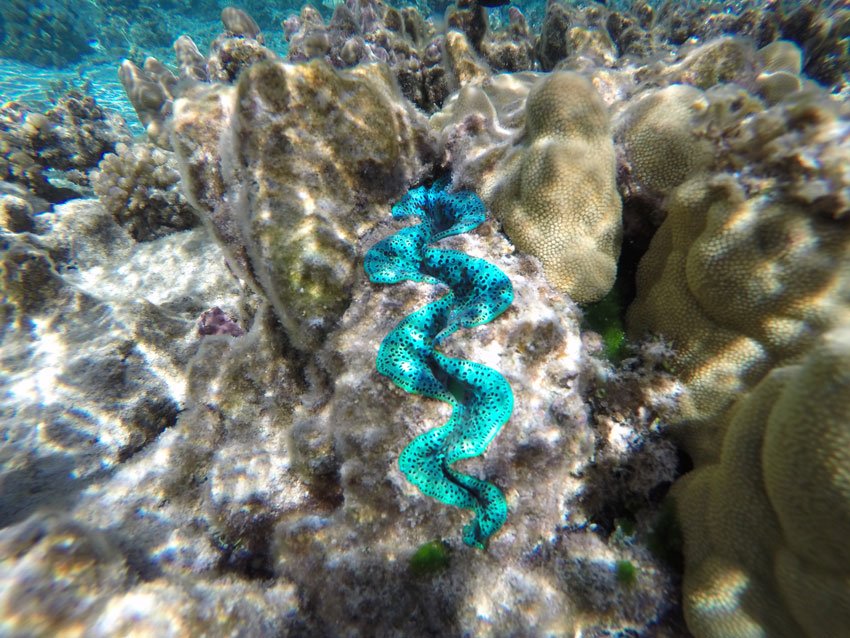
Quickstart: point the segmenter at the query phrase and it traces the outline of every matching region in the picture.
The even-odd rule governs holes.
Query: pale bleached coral
[[[290,339],[301,349],[310,349],[328,332],[349,303],[359,239],[384,208],[429,172],[435,145],[423,115],[403,97],[388,66],[379,62],[337,71],[322,59],[300,64],[283,64],[254,37],[240,36],[217,41],[205,70],[213,77],[227,41],[248,53],[215,82],[199,81],[200,63],[196,48],[185,35],[175,45],[181,64],[181,83],[158,62],[149,58],[141,70],[125,59],[119,71],[126,91],[154,143],[176,150],[187,197],[227,253],[235,273],[271,301]],[[350,11],[340,4],[334,15],[351,17]],[[305,8],[303,14],[311,17],[315,10]]]
[[[127,59],[122,62],[118,72],[119,78],[126,94],[150,140],[162,148],[171,149],[165,122],[170,117],[173,106],[174,88],[178,79],[158,61],[149,57],[144,61],[144,68],[140,68]]]

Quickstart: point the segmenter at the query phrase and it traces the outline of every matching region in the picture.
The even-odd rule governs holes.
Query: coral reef
[[[439,107],[451,89],[451,80],[443,63],[442,37],[437,37],[434,29],[413,6],[399,10],[374,0],[362,0],[348,4],[336,4],[333,15],[328,23],[309,5],[305,5],[298,16],[289,17],[284,25],[289,45],[287,59],[296,62],[321,57],[336,68],[347,68],[360,64],[382,61],[388,64],[404,95],[415,104],[428,113]]]
[[[815,590],[800,599],[790,588],[792,569],[815,571],[826,567],[809,559],[810,552],[788,524],[788,507],[771,483],[769,463],[785,464],[778,451],[798,448],[797,440],[776,411],[767,413],[794,386],[792,370],[817,355],[828,334],[850,324],[850,281],[847,277],[850,240],[846,223],[848,207],[846,173],[837,167],[850,161],[850,111],[819,86],[799,75],[802,55],[794,44],[778,40],[757,52],[741,42],[722,39],[704,44],[660,73],[662,80],[688,83],[648,89],[617,115],[616,138],[623,142],[626,167],[624,185],[631,197],[647,199],[663,220],[637,270],[637,295],[627,314],[632,336],[651,330],[672,341],[677,353],[674,367],[685,388],[670,430],[692,459],[696,469],[673,488],[685,538],[685,613],[696,636],[743,635],[823,635],[830,622],[843,622],[839,613],[816,619],[790,601],[807,599],[808,608],[824,608]],[[811,495],[836,499],[817,524],[825,537],[846,526],[847,493],[811,478]],[[810,445],[846,469],[833,437],[814,438]],[[839,414],[846,411],[839,398],[823,400],[823,411]],[[797,464],[798,477],[821,472],[814,460]],[[828,579],[846,579],[847,566],[833,561]],[[768,460],[767,441],[768,432],[777,460]],[[835,597],[846,595],[836,581]],[[723,499],[735,492],[735,504]]]
[[[642,0],[607,7],[600,2],[585,6],[580,3],[549,2],[534,45],[534,55],[541,68],[547,71],[575,64],[583,58],[597,64],[612,66],[625,61],[638,60],[642,61],[672,53],[680,57],[710,41],[726,42],[725,46],[716,44],[706,58],[692,60],[697,67],[728,68],[743,61],[739,56],[749,46],[744,42],[751,42],[760,48],[780,39],[790,40],[802,49],[802,68],[808,77],[837,92],[847,88],[846,73],[850,65],[847,31],[848,13],[830,2],[819,5],[776,2],[766,3],[663,3],[656,7]]]
[[[137,142],[130,146],[123,143],[116,144],[115,153],[107,153],[89,177],[94,192],[118,223],[125,227],[133,238],[139,241],[148,241],[175,231],[186,230],[200,223],[196,214],[180,191],[178,185],[180,178],[174,154],[158,148],[148,142]]]
[[[337,72],[320,60],[297,66],[276,62],[257,63],[241,75],[238,87],[200,86],[192,96],[182,97],[175,105],[172,141],[181,161],[190,199],[234,258],[231,264],[270,299],[293,343],[304,349],[316,344],[349,304],[358,240],[390,199],[399,195],[426,170],[431,144],[421,115],[402,101],[384,65],[362,65],[351,71]],[[210,131],[233,130],[234,135],[221,138]]]
[[[534,63],[528,26],[521,12],[515,7],[510,10],[508,26],[494,32],[490,30],[485,9],[476,3],[462,0],[448,9],[446,21],[447,31],[441,32],[413,6],[397,9],[377,0],[358,0],[354,2],[336,4],[332,18],[327,24],[310,4],[303,7],[299,16],[291,16],[285,25],[289,44],[288,59],[294,62],[321,57],[338,69],[375,61],[383,61],[387,63],[406,97],[423,110],[430,113],[440,108],[450,92],[467,83],[488,76],[493,71],[515,71],[532,69]]]
[[[92,97],[73,89],[58,99],[54,105],[44,111],[16,102],[9,102],[0,106],[0,174],[4,180],[21,184],[37,197],[56,203],[86,194],[89,185],[87,172],[96,166],[103,154],[114,151],[117,143],[131,141],[131,133],[120,115],[102,110]]]
[[[86,4],[72,11],[63,3],[53,0],[41,0],[37,2],[22,0],[9,0],[0,7],[0,56],[17,59],[41,66],[62,67],[80,60],[94,51],[89,42],[94,33],[96,22],[92,20],[94,9]]]
[[[483,548],[485,541],[503,525],[508,508],[501,491],[490,483],[460,473],[450,466],[457,461],[480,455],[510,416],[513,406],[513,395],[507,381],[495,370],[474,362],[449,358],[434,349],[461,327],[472,328],[493,320],[513,302],[513,290],[509,279],[496,267],[482,260],[451,251],[433,248],[428,245],[449,236],[472,230],[485,220],[484,206],[472,192],[447,193],[448,180],[443,178],[427,189],[421,187],[408,193],[392,210],[394,218],[420,215],[422,223],[403,230],[373,246],[366,255],[365,268],[370,280],[377,283],[397,283],[403,279],[447,285],[450,289],[447,294],[407,317],[383,341],[377,357],[377,369],[406,391],[445,401],[453,407],[449,423],[416,437],[403,451],[399,459],[400,468],[407,478],[423,492],[447,504],[474,510],[476,519],[464,527],[464,543]]]
[[[688,564],[684,583],[688,624],[697,636],[766,635],[778,637],[840,635],[850,623],[850,560],[845,541],[850,518],[850,464],[847,416],[850,411],[850,333],[847,324],[819,338],[802,360],[775,368],[730,412],[720,462],[693,471],[676,484],[673,494],[682,522]]]
[[[321,346],[308,354],[292,351],[268,303],[240,292],[216,245],[200,228],[137,244],[97,200],[75,200],[37,217],[37,234],[4,234],[2,366],[5,410],[18,416],[4,422],[3,517],[0,544],[5,556],[0,599],[8,632],[44,637],[63,634],[156,636],[201,633],[211,636],[421,634],[423,618],[434,633],[498,636],[526,628],[530,612],[547,631],[644,631],[674,605],[675,577],[635,539],[610,533],[607,504],[625,501],[637,517],[634,534],[645,534],[652,516],[652,493],[674,476],[675,456],[650,430],[659,401],[665,401],[669,379],[648,357],[625,373],[616,371],[584,345],[576,307],[549,286],[534,258],[516,254],[490,223],[440,241],[445,247],[493,262],[513,280],[516,300],[499,321],[455,333],[446,345],[447,357],[472,352],[485,364],[502,372],[516,389],[514,415],[483,457],[467,460],[463,473],[494,478],[512,513],[485,553],[467,549],[454,534],[440,543],[449,559],[426,568],[415,557],[422,545],[461,525],[464,512],[437,503],[406,482],[395,460],[407,441],[448,415],[443,402],[392,400],[399,390],[373,368],[380,342],[401,316],[434,300],[433,286],[406,282],[391,287],[373,284],[359,271],[353,286],[353,301]],[[198,336],[197,316],[212,306],[234,310],[247,334]],[[617,561],[629,561],[637,570],[636,583],[624,588],[617,579]],[[395,223],[379,225],[363,241],[367,247],[400,229]]]
[[[584,303],[600,300],[613,286],[622,232],[621,205],[615,182],[615,159],[606,106],[589,80],[573,72],[556,72],[536,79],[525,74],[497,76],[479,86],[466,87],[442,112],[431,117],[431,125],[440,132],[442,145],[456,184],[476,190],[502,224],[507,235],[518,248],[542,259],[547,278],[577,301]]]
[[[639,416],[629,407],[659,385],[654,373],[636,373],[628,391],[612,381],[605,404],[587,413],[575,391],[592,393],[614,375],[608,363],[593,363],[578,332],[578,310],[547,283],[535,258],[514,254],[490,221],[475,231],[442,239],[441,247],[485,259],[499,267],[514,284],[515,301],[498,320],[456,333],[445,343],[446,356],[459,357],[475,352],[475,359],[502,373],[514,389],[514,413],[482,457],[466,460],[464,472],[490,479],[506,496],[509,514],[500,532],[489,539],[486,553],[464,551],[458,537],[445,538],[452,551],[451,563],[438,582],[461,583],[453,579],[466,572],[463,600],[456,626],[489,636],[520,629],[515,623],[526,613],[514,608],[496,612],[490,605],[494,597],[520,595],[516,587],[528,588],[526,599],[545,627],[576,627],[568,609],[586,608],[603,626],[638,611],[631,593],[619,608],[612,602],[625,593],[617,589],[614,556],[625,560],[636,544],[601,543],[586,526],[604,501],[610,504],[612,481],[628,473],[616,470],[625,459],[639,464],[637,450],[648,433],[650,411]],[[460,527],[466,517],[462,511],[440,505],[408,484],[396,461],[407,441],[450,417],[446,404],[434,401],[396,401],[394,383],[375,372],[364,377],[357,371],[371,365],[383,339],[399,317],[435,300],[432,287],[407,281],[390,288],[377,285],[361,287],[318,359],[332,384],[330,397],[311,389],[293,414],[292,443],[298,450],[299,477],[315,487],[334,481],[344,494],[345,514],[359,537],[368,538],[373,556],[397,551],[399,537],[411,539],[399,557],[406,561],[422,544]],[[303,566],[286,564],[284,572],[296,578],[299,571],[325,569],[322,546],[357,543],[339,536],[337,526],[329,521],[319,529],[299,530],[280,525],[281,541],[299,548]],[[675,463],[671,445],[645,447],[647,470],[639,474],[654,485],[672,480]],[[633,495],[622,497],[637,509],[646,502],[649,485],[625,487]],[[323,605],[344,605],[321,586],[308,588]],[[536,566],[531,573],[509,567],[520,553]],[[642,558],[634,558],[641,571],[640,589],[655,577]],[[579,459],[591,459],[606,466],[597,474]],[[647,429],[638,434],[628,423],[640,423]],[[379,240],[400,227],[380,230]],[[472,614],[489,619],[484,626]],[[348,568],[336,570],[342,580]],[[569,544],[571,559],[562,555]],[[543,599],[531,591],[546,592]]]
[[[674,527],[684,535],[684,616],[697,638],[743,635],[774,637],[840,635],[847,625],[850,509],[847,414],[850,307],[850,112],[847,107],[848,12],[832,3],[565,3],[492,9],[470,0],[396,8],[378,0],[327,1],[317,8],[252,2],[222,11],[223,32],[176,39],[177,72],[153,58],[122,63],[119,77],[151,141],[139,142],[80,90],[58,98],[50,111],[8,102],[0,112],[0,395],[1,437],[0,611],[9,635],[265,636],[446,635],[686,635],[678,615],[679,575],[648,549],[676,550]],[[121,52],[133,61],[168,44],[195,15],[220,11],[218,3],[163,0],[157,8],[119,0],[108,18],[66,35],[96,4],[44,23],[56,4],[4,4],[0,40],[41,51],[51,65],[84,33],[91,60]],[[443,188],[414,190],[397,212],[425,214],[419,227],[389,218],[390,204],[440,171],[451,172],[453,189],[474,189],[493,215],[480,223],[478,207],[462,207],[460,227],[447,230],[458,210]],[[515,299],[478,299],[465,277],[472,271],[508,277]],[[461,421],[481,439],[433,450],[431,443]],[[501,396],[477,392],[445,370],[487,376]],[[449,401],[402,397],[395,384]],[[408,354],[428,335],[426,366]],[[499,415],[496,420],[465,401],[474,394]],[[472,526],[469,511],[445,507],[429,493],[475,510]],[[459,485],[490,495],[484,508]]]

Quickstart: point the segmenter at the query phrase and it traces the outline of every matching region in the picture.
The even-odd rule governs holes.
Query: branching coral
[[[513,290],[510,280],[496,267],[483,260],[454,251],[436,249],[428,245],[443,238],[472,230],[484,220],[484,206],[473,193],[466,191],[450,195],[445,192],[447,181],[438,181],[428,191],[423,187],[413,190],[393,207],[393,217],[422,216],[422,223],[404,229],[377,244],[367,253],[365,267],[370,279],[377,283],[396,283],[406,279],[446,285],[451,289],[445,296],[408,316],[383,341],[378,356],[377,369],[405,390],[447,402],[452,406],[452,417],[445,425],[420,435],[405,448],[399,460],[402,471],[421,491],[447,504],[474,510],[476,519],[464,528],[464,543],[482,548],[486,540],[501,527],[507,515],[507,504],[500,490],[488,482],[458,472],[450,466],[456,461],[480,455],[510,416],[513,406],[513,393],[503,376],[487,366],[443,355],[435,348],[461,327],[470,328],[489,322],[503,312],[513,301]]]
[[[121,143],[116,146],[115,153],[106,154],[96,170],[91,173],[90,180],[95,193],[115,219],[126,228],[136,240],[144,241],[158,238],[171,232],[188,229],[199,223],[198,217],[178,188],[180,176],[174,154],[158,148],[148,142],[139,142],[131,146]]]
[[[86,173],[97,165],[103,154],[113,151],[117,143],[130,141],[131,133],[120,116],[103,110],[92,97],[76,89],[72,89],[63,95],[49,108],[43,111],[17,102],[9,102],[0,106],[0,178],[22,184],[37,196],[54,203],[80,196],[80,191],[89,185]],[[54,185],[47,179],[48,171],[53,171],[53,177],[60,175],[75,188]]]

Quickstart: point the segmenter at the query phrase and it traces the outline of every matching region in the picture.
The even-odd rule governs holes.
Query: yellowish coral
[[[743,637],[778,638],[844,635],[850,623],[850,559],[845,544],[850,522],[850,395],[847,391],[850,350],[850,231],[846,220],[850,190],[843,169],[849,161],[847,108],[799,76],[800,50],[790,43],[778,43],[738,57],[743,76],[750,76],[749,59],[756,60],[754,81],[761,98],[736,85],[717,85],[705,91],[678,84],[656,91],[625,110],[618,130],[636,186],[655,196],[666,216],[637,270],[637,296],[627,315],[633,337],[650,330],[670,338],[678,354],[677,371],[686,388],[671,430],[694,461],[695,469],[676,483],[672,492],[685,536],[684,606],[689,628],[699,638]],[[661,98],[680,96],[665,107]]]
[[[762,71],[756,78],[756,85],[761,95],[771,104],[778,103],[785,97],[799,90],[802,86],[801,76],[802,70],[802,51],[796,44],[785,40],[777,40],[767,45],[758,51],[759,60],[762,66]]]
[[[813,213],[804,207],[763,196],[749,199],[731,175],[697,177],[683,184],[672,194],[667,216],[639,267],[637,279],[639,294],[628,313],[630,331],[636,335],[651,330],[672,339],[679,354],[679,373],[691,392],[682,400],[682,416],[676,431],[697,463],[715,459],[719,451],[716,417],[777,364],[805,353],[815,337],[828,327],[850,320],[847,291],[850,286],[850,272],[836,266],[847,261],[850,254],[850,236],[843,225]]]
[[[529,91],[525,112],[525,132],[520,142],[507,153],[502,162],[484,181],[480,189],[480,195],[503,224],[506,233],[517,248],[541,258],[547,279],[580,303],[596,301],[606,294],[614,282],[622,232],[621,205],[615,182],[614,152],[606,107],[590,81],[577,73],[555,72],[538,81]]]
[[[664,194],[682,182],[707,168],[714,158],[714,148],[708,140],[699,136],[697,124],[708,108],[708,101],[701,90],[687,85],[676,84],[647,94],[627,109],[618,128],[631,166],[632,174],[639,186],[653,193]]]
[[[802,72],[802,50],[794,43],[787,40],[776,40],[758,50],[758,58],[763,68],[763,71],[769,72],[784,71],[799,76]]]
[[[736,82],[743,83],[753,78],[756,61],[756,55],[751,45],[742,39],[731,37],[720,37],[712,40],[689,51],[682,61],[672,65],[665,71],[665,75],[674,82],[679,82],[705,89],[720,84]]]
[[[490,75],[489,69],[478,57],[466,36],[461,32],[453,29],[446,34],[444,46],[447,64],[458,86],[464,86],[476,80],[480,81]]]
[[[696,470],[677,483],[673,491],[685,535],[686,574],[684,585],[686,614],[690,628],[698,637],[757,636],[789,638],[845,635],[850,622],[850,551],[846,542],[850,525],[850,326],[844,326],[823,336],[802,362],[773,370],[730,414],[720,462]]]

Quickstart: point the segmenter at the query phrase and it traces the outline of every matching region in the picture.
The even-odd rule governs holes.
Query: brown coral
[[[146,142],[138,142],[130,146],[122,143],[117,145],[114,153],[106,154],[96,170],[91,173],[90,178],[95,193],[115,219],[138,241],[152,240],[175,231],[188,229],[199,223],[198,217],[178,188],[180,177],[174,155]]]

